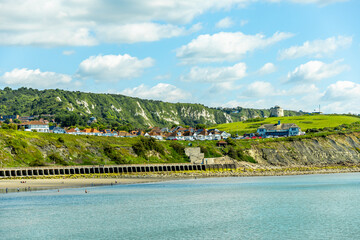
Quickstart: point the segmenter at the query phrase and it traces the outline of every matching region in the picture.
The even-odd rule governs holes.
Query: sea
[[[263,177],[206,178],[131,185],[119,185],[85,188],[78,188],[40,191],[0,194],[0,239],[157,239],[317,239],[360,239],[360,173],[355,173],[342,174]]]

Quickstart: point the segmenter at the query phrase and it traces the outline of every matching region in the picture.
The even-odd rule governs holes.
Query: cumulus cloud
[[[234,82],[218,82],[211,84],[211,85],[207,92],[211,94],[216,94],[225,93],[230,91],[234,91],[239,89],[243,86],[239,85],[238,85]]]
[[[121,94],[136,97],[147,99],[161,100],[171,102],[175,102],[189,98],[191,96],[190,93],[186,92],[181,89],[180,89],[173,85],[165,83],[159,83],[153,87],[149,87],[143,84],[137,87],[132,88],[128,88],[122,91]]]
[[[228,28],[233,26],[234,24],[234,23],[230,17],[226,17],[222,19],[218,22],[217,22],[215,26],[218,28]]]
[[[77,73],[78,77],[86,79],[88,78],[93,79],[97,81],[104,81],[115,82],[121,80],[134,78],[138,77],[142,74],[143,70],[150,67],[154,65],[154,60],[151,58],[147,58],[140,60],[127,54],[123,55],[106,55],[92,56],[85,60],[80,63]]]
[[[121,43],[127,43],[147,41],[154,41],[164,38],[178,36],[188,32],[181,27],[174,26],[173,24],[188,24],[197,16],[211,10],[218,10],[246,4],[250,0],[228,0],[220,2],[216,0],[203,1],[197,0],[185,0],[181,1],[171,0],[147,1],[140,0],[126,1],[110,1],[92,0],[88,1],[80,0],[55,0],[51,1],[43,0],[5,0],[0,3],[0,45],[30,45],[50,47],[59,46],[88,46],[97,45],[101,41]],[[165,24],[154,24],[159,21]],[[130,35],[126,30],[131,30]]]
[[[42,72],[38,69],[33,70],[25,68],[20,69],[14,68],[11,72],[7,72],[2,76],[0,78],[0,82],[8,86],[23,87],[30,87],[43,89],[46,88],[60,87],[64,85],[72,83],[72,77],[65,74],[61,74],[53,72]]]
[[[188,33],[199,30],[199,25],[194,25],[194,27],[188,30],[183,27],[179,27],[174,25],[168,24],[144,23],[134,23],[132,24],[118,25],[113,25],[103,26],[97,29],[96,32],[100,39],[104,42],[125,43],[146,42],[150,42],[157,41],[164,38],[168,38],[175,37],[188,34]]]
[[[319,81],[323,79],[330,78],[335,76],[343,72],[344,71],[349,69],[349,66],[339,64],[344,60],[339,60],[329,64],[319,61],[310,61],[297,67],[294,71],[288,73],[287,80],[290,82],[299,82],[307,81],[305,82]]]
[[[244,96],[253,98],[266,97],[275,96],[283,93],[282,91],[275,89],[271,83],[269,82],[260,81],[256,81],[247,86],[245,90],[242,92]]]
[[[330,85],[326,90],[321,100],[327,104],[321,108],[326,112],[335,113],[333,112],[340,113],[360,113],[360,104],[359,106],[360,98],[360,84],[355,82],[347,81],[338,81]]]
[[[276,71],[277,70],[276,66],[272,63],[266,63],[262,68],[258,70],[258,72],[260,75],[264,75],[272,73]]]
[[[190,71],[187,75],[183,76],[182,75],[180,79],[183,81],[198,82],[209,82],[207,83],[224,82],[235,81],[245,77],[247,75],[246,72],[246,68],[247,68],[245,63],[239,63],[229,67],[204,67],[206,68],[198,67],[192,67]]]
[[[339,81],[335,83],[330,85],[327,89],[322,99],[326,101],[338,101],[353,100],[357,100],[357,106],[360,101],[360,84],[354,82],[348,81]]]
[[[206,0],[164,0],[150,1],[138,0],[126,1],[76,0],[3,0],[0,4],[0,45],[30,45],[50,47],[61,46],[91,46],[96,45],[104,41],[113,43],[153,41],[163,38],[178,36],[184,33],[184,29],[175,25],[189,24],[198,16],[210,11],[226,10],[238,7],[244,7],[256,0]],[[323,5],[346,0],[282,0],[298,3],[302,3]],[[139,31],[148,34],[143,38],[134,32],[128,37],[126,32],[131,26],[141,28]],[[148,32],[144,28],[147,24],[156,31],[152,33]],[[263,0],[270,2],[280,2],[277,0]],[[116,28],[118,32],[110,30]],[[157,23],[164,23],[163,26]],[[165,30],[169,30],[167,35]]]
[[[287,0],[293,2],[293,3],[308,4],[317,4],[321,6],[323,6],[334,3],[341,2],[345,2],[349,0]],[[278,0],[274,0],[276,1]]]
[[[319,95],[319,90],[316,86],[315,84],[302,84],[300,85],[294,86],[294,87],[287,91],[286,90],[287,95],[292,96],[300,95],[301,96],[310,94],[314,94]]]
[[[340,36],[333,37],[323,40],[307,41],[301,46],[293,46],[287,49],[280,51],[279,56],[280,60],[287,59],[293,59],[302,57],[306,56],[319,58],[330,54],[334,52],[340,48],[344,48],[349,47],[352,43],[352,37]]]
[[[199,36],[186,45],[183,46],[176,50],[176,56],[181,59],[183,63],[213,62],[232,61],[240,59],[249,52],[266,47],[293,36],[291,33],[276,32],[273,36],[266,38],[263,34],[249,35],[239,32],[222,32],[212,35],[207,34]]]

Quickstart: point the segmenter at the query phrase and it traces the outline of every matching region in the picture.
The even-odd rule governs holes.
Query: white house
[[[42,132],[46,132],[46,133],[50,132],[49,129],[49,125],[50,124],[39,121],[28,121],[30,122],[23,123],[19,126],[23,126],[25,129],[25,131],[31,131]]]

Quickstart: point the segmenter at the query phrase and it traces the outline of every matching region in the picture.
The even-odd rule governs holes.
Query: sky
[[[311,112],[320,108],[323,113],[360,113],[360,13],[360,1],[356,0],[157,0],[121,0],[117,1],[83,0],[0,0],[0,88],[9,87],[13,88],[26,87],[41,89],[59,89],[88,92],[121,94],[135,97],[173,102],[199,103],[212,107],[228,107],[269,108],[278,104],[285,109],[300,110]]]

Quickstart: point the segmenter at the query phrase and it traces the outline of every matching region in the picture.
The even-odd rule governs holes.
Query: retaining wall
[[[215,164],[211,165],[197,164],[148,164],[144,165],[114,165],[94,166],[75,166],[53,167],[42,167],[20,168],[4,168],[0,169],[0,178],[13,177],[21,177],[42,176],[63,175],[86,174],[114,173],[120,173],[154,172],[165,172],[188,171],[205,171],[209,169],[230,169],[236,168],[235,164]]]

